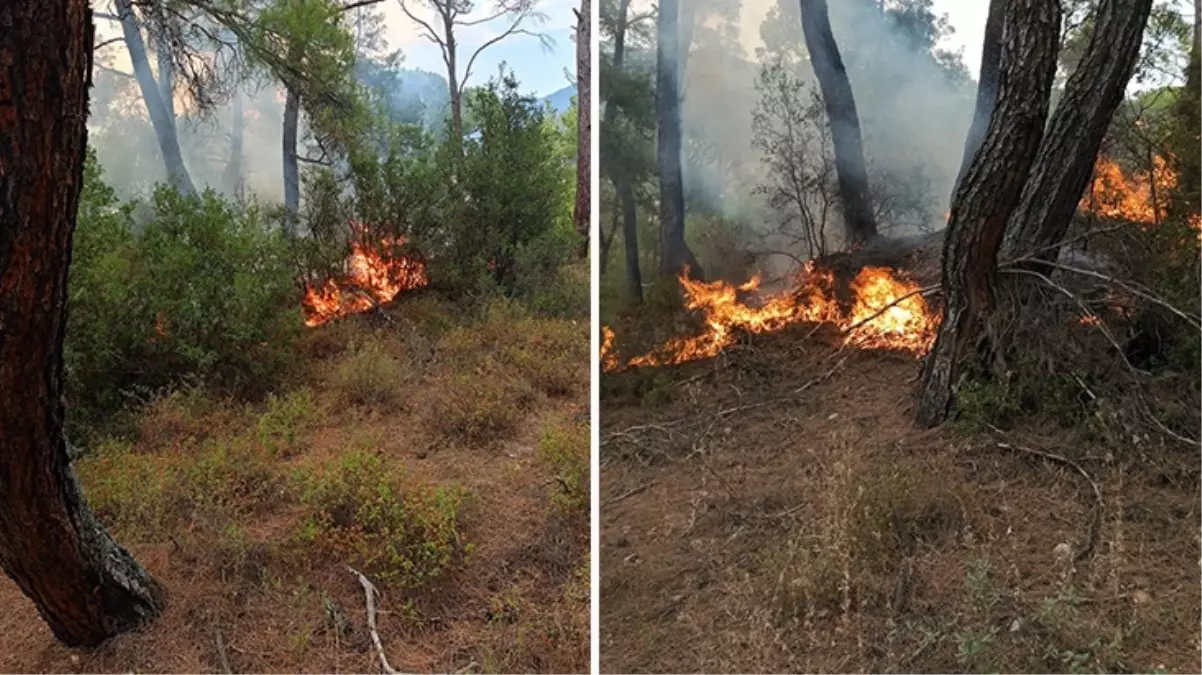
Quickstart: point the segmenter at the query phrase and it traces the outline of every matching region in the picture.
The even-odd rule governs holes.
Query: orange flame
[[[311,328],[350,314],[364,312],[393,299],[402,292],[424,287],[429,283],[422,260],[402,256],[392,257],[386,253],[403,244],[403,238],[385,238],[380,240],[378,250],[372,250],[357,242],[351,242],[351,252],[344,264],[345,272],[340,278],[328,278],[319,288],[307,283],[302,305],[307,316],[305,322]],[[366,230],[352,221],[352,226],[362,232]]]
[[[1163,221],[1166,215],[1170,191],[1177,185],[1177,176],[1162,157],[1154,156],[1152,173],[1136,171],[1127,176],[1115,161],[1100,155],[1096,162],[1092,188],[1081,200],[1080,209],[1108,218],[1122,219],[1145,224],[1153,224]]]
[[[689,280],[686,273],[680,277],[688,309],[703,312],[706,330],[702,335],[674,339],[650,353],[631,359],[626,366],[666,365],[713,357],[734,342],[739,332],[761,333],[779,330],[791,324],[802,322],[833,324],[848,332],[846,343],[863,348],[893,348],[923,354],[933,342],[936,322],[914,283],[896,277],[888,268],[864,267],[851,284],[855,299],[851,311],[845,314],[833,296],[834,279],[831,271],[816,269],[811,260],[804,268],[800,285],[794,290],[765,298],[753,305],[741,299],[757,290],[761,281],[759,274],[739,287],[720,281],[706,283]],[[605,326],[601,365],[605,371],[619,370],[621,365],[612,352],[613,333]]]

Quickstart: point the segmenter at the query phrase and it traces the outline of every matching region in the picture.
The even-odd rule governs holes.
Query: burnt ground
[[[837,349],[836,336],[806,338],[809,326],[798,326],[731,347],[716,359],[674,367],[609,373],[602,378],[601,671],[611,672],[1198,672],[1201,646],[1198,450],[1146,435],[1123,443],[1088,424],[1020,423],[1002,434],[956,422],[931,431],[914,428],[910,408],[919,363],[911,354]],[[1104,506],[1094,527],[1096,498],[1087,480],[1070,467],[1028,451],[1052,453],[1076,462],[1098,486]]]

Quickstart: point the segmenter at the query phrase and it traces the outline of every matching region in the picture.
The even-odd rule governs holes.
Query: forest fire
[[[390,301],[402,292],[424,287],[429,282],[423,261],[403,256],[395,257],[386,254],[403,244],[403,238],[385,238],[381,239],[379,248],[375,250],[366,247],[359,242],[351,242],[352,251],[345,262],[345,273],[339,278],[328,278],[319,288],[307,283],[302,305],[306,314],[305,324],[312,328],[351,314],[368,311],[379,305]],[[357,224],[351,225],[361,230]]]
[[[1090,190],[1080,201],[1081,210],[1109,218],[1121,219],[1144,224],[1154,224],[1163,221],[1166,215],[1169,193],[1177,184],[1177,175],[1161,156],[1153,156],[1153,168],[1152,173],[1137,171],[1127,175],[1116,161],[1100,155],[1096,161],[1094,177]]]
[[[862,348],[882,348],[906,350],[919,354],[925,353],[933,341],[936,321],[914,283],[899,278],[888,268],[864,267],[851,284],[854,300],[850,311],[844,312],[835,298],[833,274],[829,270],[817,269],[811,260],[804,268],[799,286],[794,290],[771,296],[750,304],[746,301],[757,291],[761,280],[758,275],[742,285],[735,286],[723,281],[707,282],[690,281],[683,273],[680,280],[686,296],[686,308],[702,312],[707,330],[701,335],[671,340],[651,353],[630,359],[626,366],[666,365],[713,357],[736,340],[739,332],[760,333],[776,331],[795,323],[831,323],[848,332],[845,343]],[[612,351],[613,333],[603,327],[602,364],[605,371],[621,370],[620,362]]]

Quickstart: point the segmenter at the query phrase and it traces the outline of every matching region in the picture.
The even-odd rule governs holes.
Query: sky
[[[575,82],[575,49],[574,34],[576,19],[572,9],[579,6],[579,0],[540,0],[536,8],[547,17],[542,26],[532,24],[529,29],[547,34],[553,44],[545,50],[537,37],[524,35],[512,35],[486,49],[475,62],[469,84],[481,84],[497,74],[499,65],[504,61],[521,83],[523,92],[543,97]],[[380,7],[385,17],[385,33],[390,49],[400,49],[404,55],[404,66],[428,70],[446,77],[446,69],[438,46],[420,37],[419,27],[400,10],[399,0],[384,0]],[[510,24],[502,18],[489,23],[463,29],[460,35],[460,74],[466,66],[466,60],[479,46],[505,29]],[[492,1],[479,1],[477,10],[466,20],[488,16]],[[424,19],[433,16],[430,10],[419,11],[414,9],[415,14]],[[423,0],[410,0],[411,7],[421,7]]]
[[[975,74],[979,72],[984,30],[988,12],[989,0],[933,0],[932,5],[936,14],[946,14],[955,31],[951,37],[945,40],[941,46],[953,51],[962,50],[964,61],[970,73]],[[1195,12],[1193,0],[1170,0],[1187,20],[1192,20]],[[1145,86],[1153,86],[1157,81],[1148,82]],[[1131,87],[1138,88],[1138,84],[1133,82]]]

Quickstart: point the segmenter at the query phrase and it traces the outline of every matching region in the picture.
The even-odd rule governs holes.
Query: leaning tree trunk
[[[962,161],[953,189],[952,197],[954,200],[955,193],[983,140],[996,102],[999,71],[999,64],[1004,16],[1005,0],[991,0],[985,29],[976,103],[973,118],[966,139]]]
[[[944,421],[949,411],[960,363],[993,309],[997,257],[1009,215],[1019,202],[1020,194],[1039,147],[1049,107],[1050,92],[1056,68],[1061,11],[1058,3],[1041,0],[1007,0],[997,101],[986,135],[954,198],[944,244],[942,268],[943,314],[935,345],[924,363],[916,416],[918,424],[929,427]]]
[[[591,91],[590,44],[591,0],[581,0],[581,7],[577,17],[576,43],[577,47],[577,183],[574,217],[577,234],[581,237],[583,244],[582,248],[587,256],[589,238],[591,170],[590,166],[591,150],[591,122],[590,113]]]
[[[160,87],[151,70],[139,23],[134,13],[131,0],[116,0],[124,39],[138,85],[163,157],[169,183],[183,195],[193,195],[196,191],[184,162],[172,114],[163,99]]]
[[[826,0],[800,0],[803,33],[813,69],[818,80],[830,122],[847,243],[854,246],[874,238],[877,233],[857,111],[849,79],[830,25]]]
[[[1005,256],[1009,258],[1038,251],[1041,259],[1054,260],[1083,194],[1090,182],[1097,155],[1114,113],[1121,102],[1139,56],[1143,33],[1153,4],[1152,0],[1102,0],[1096,15],[1093,32],[1083,57],[1067,81],[1063,95],[1053,114],[1017,207],[1011,215],[1006,234]]]
[[[657,72],[656,105],[658,128],[657,149],[660,189],[660,214],[663,252],[660,263],[660,273],[665,276],[676,276],[687,268],[690,278],[703,279],[703,271],[686,243],[684,233],[684,203],[681,159],[682,145],[681,111],[677,77],[677,65],[679,21],[679,0],[661,0],[657,26]]]
[[[159,586],[123,548],[116,544],[94,518],[82,495],[68,456],[63,428],[63,342],[66,323],[68,266],[82,183],[93,25],[87,0],[0,1],[0,26],[6,26],[6,38],[0,41],[0,440],[0,567],[32,601],[57,638],[69,646],[92,645],[148,622],[160,612],[165,599]]]

